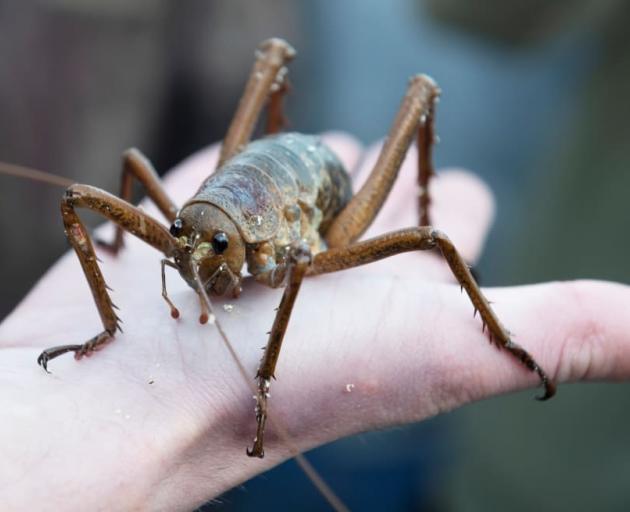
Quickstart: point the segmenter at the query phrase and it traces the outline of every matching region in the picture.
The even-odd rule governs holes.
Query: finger
[[[467,261],[473,263],[478,260],[494,216],[494,203],[491,191],[484,182],[474,175],[464,170],[450,169],[441,171],[430,181],[430,190],[432,201],[430,212],[433,226],[446,233]],[[417,151],[414,145],[409,151],[404,161],[397,179],[383,207],[366,233],[363,238],[367,238],[400,228],[418,225]],[[382,145],[378,144],[370,148],[356,178],[356,190],[362,185],[373,168]]]
[[[496,296],[507,321],[513,321],[518,333],[517,341],[528,345],[540,355],[541,361],[556,380],[562,382],[589,380],[626,380],[630,378],[630,324],[627,313],[630,309],[630,287],[616,283],[598,281],[583,280],[571,282],[554,283],[498,290]]]
[[[298,349],[286,346],[283,382],[290,381],[288,389],[302,385],[319,391],[310,403],[323,404],[307,413],[306,423],[312,428],[307,434],[315,435],[324,429],[317,424],[333,416],[341,434],[421,420],[467,403],[495,395],[538,386],[539,378],[507,352],[489,344],[478,319],[473,318],[471,304],[454,285],[418,287],[399,279],[395,284],[396,293],[387,293],[387,285],[380,291],[376,282],[369,301],[362,301],[360,308],[352,308],[350,302],[337,316],[327,313],[331,331],[344,333],[336,338],[330,335],[336,349],[334,357],[326,355],[321,346],[312,349],[309,359],[317,371],[295,370],[287,362]],[[627,312],[630,308],[630,287],[611,283],[581,281],[487,290],[488,295],[495,300],[498,316],[514,334],[514,340],[526,349],[549,375],[558,383],[580,380],[627,380],[630,376],[630,323]],[[365,293],[363,280],[345,282],[343,293],[349,296]],[[326,334],[319,333],[299,348],[301,355]],[[317,310],[310,309],[307,321],[320,325]],[[336,290],[336,299],[341,300],[341,290]],[[328,376],[324,386],[321,379],[324,373]],[[551,401],[539,407],[554,407]],[[310,287],[316,294],[318,284]]]
[[[630,324],[627,313],[630,309],[630,286],[598,281],[575,281],[486,290],[486,294],[493,302],[493,307],[501,320],[513,334],[512,339],[530,353],[555,383],[600,380],[628,380],[630,376]],[[433,327],[434,348],[430,351],[432,383],[424,382],[442,401],[437,405],[440,411],[495,395],[533,387],[540,385],[537,375],[526,368],[506,350],[498,350],[488,343],[488,337],[481,331],[479,319],[471,317],[472,308],[467,298],[454,287],[450,287],[437,297],[438,303],[445,301],[453,306],[447,311],[441,309],[439,325]],[[402,369],[414,355],[412,346],[403,344],[404,361],[399,361]],[[403,339],[414,340],[418,339],[418,329],[408,328],[399,334]],[[417,371],[426,374],[428,369],[422,362],[416,362]],[[408,317],[412,312],[408,309],[405,313]]]

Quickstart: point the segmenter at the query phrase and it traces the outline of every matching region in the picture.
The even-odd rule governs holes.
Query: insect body
[[[190,272],[190,259],[200,263],[199,273],[207,291],[221,295],[229,291],[236,295],[240,292],[241,268],[245,262],[250,273],[259,281],[272,287],[280,286],[284,281],[287,253],[292,244],[305,243],[313,255],[327,248],[323,236],[333,220],[351,198],[350,180],[340,161],[317,137],[294,133],[269,137],[253,142],[219,169],[204,182],[195,196],[184,205],[171,227],[171,232],[179,241],[174,260],[183,277],[192,287],[196,287],[194,276]]]
[[[263,439],[270,385],[293,307],[304,276],[345,270],[407,251],[437,249],[470,299],[494,343],[516,357],[526,368],[538,375],[545,390],[542,400],[552,397],[556,388],[528,351],[514,343],[478,287],[465,261],[446,235],[430,226],[427,184],[433,172],[431,157],[435,103],[440,91],[432,79],[424,75],[413,76],[381,152],[366,183],[352,196],[349,179],[337,157],[315,137],[293,133],[270,136],[250,143],[250,139],[262,109],[268,105],[267,133],[276,132],[282,124],[282,99],[286,86],[286,63],[294,56],[294,50],[283,40],[271,39],[262,43],[242,99],[224,141],[217,171],[204,181],[197,193],[180,209],[171,201],[148,161],[136,149],[125,152],[120,198],[86,185],[72,185],[66,191],[61,208],[66,234],[78,257],[89,284],[103,324],[103,331],[83,344],[57,346],[43,351],[38,360],[45,370],[50,359],[71,351],[77,359],[111,342],[120,324],[88,235],[75,209],[88,208],[117,223],[115,240],[102,245],[115,253],[122,245],[123,230],[130,232],[166,255],[162,262],[163,295],[175,318],[180,314],[167,296],[164,266],[174,267],[202,299],[202,321],[208,320],[208,292],[240,294],[241,272],[244,265],[258,281],[272,287],[286,285],[257,374],[256,407],[257,433],[249,455],[264,457]],[[420,224],[368,240],[358,241],[387,199],[406,153],[415,137],[419,148]],[[129,203],[133,177],[140,181],[171,225],[169,229]]]

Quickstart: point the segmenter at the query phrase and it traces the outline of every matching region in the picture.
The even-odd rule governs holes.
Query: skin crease
[[[98,316],[75,255],[67,253],[44,277],[0,327],[0,410],[4,411],[0,427],[0,500],[5,511],[40,510],[189,510],[286,459],[288,451],[269,425],[264,460],[246,458],[245,447],[250,445],[255,429],[252,395],[212,325],[198,325],[199,301],[175,271],[167,269],[168,293],[183,315],[178,321],[172,320],[160,294],[159,253],[129,235],[117,259],[97,249],[106,280],[115,290],[113,300],[121,309],[124,332],[101,352],[78,363],[68,354],[51,362],[49,376],[34,362],[43,347],[83,341],[101,329]],[[356,432],[420,420],[474,400],[538,385],[537,378],[509,356],[489,344],[466,296],[462,295],[438,253],[409,253],[357,269],[305,280],[295,307],[271,391],[270,414],[287,428],[293,442],[301,451]],[[583,281],[485,289],[499,316],[515,337],[558,382],[588,379],[627,379],[630,374],[630,288],[619,284]],[[477,261],[493,217],[493,200],[487,187],[467,171],[446,170],[432,183],[434,225],[446,233],[469,262]],[[213,298],[214,308],[252,379],[282,290],[271,290],[248,279],[239,300]],[[416,224],[415,154],[412,150],[390,197],[365,237]],[[190,157],[167,177],[166,188],[179,205],[183,203],[213,167],[218,155],[218,145]],[[332,134],[326,138],[350,169],[359,161],[361,147],[348,135]],[[376,156],[376,148],[371,148],[356,178],[360,183]],[[161,219],[155,208],[144,202],[146,210]],[[98,233],[112,235],[111,226],[104,226]]]

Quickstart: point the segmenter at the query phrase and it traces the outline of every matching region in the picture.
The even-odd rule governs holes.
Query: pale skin
[[[251,393],[212,325],[198,325],[199,300],[174,271],[167,269],[167,290],[183,316],[175,322],[161,296],[159,253],[128,235],[125,247],[115,258],[99,250],[105,277],[114,290],[113,300],[120,308],[124,331],[107,348],[77,363],[69,354],[52,361],[49,376],[35,362],[42,348],[85,340],[99,328],[99,319],[75,255],[68,253],[51,269],[0,327],[0,411],[0,493],[3,510],[145,510],[189,510],[288,458],[289,451],[269,424],[265,458],[252,460],[244,454],[255,432]],[[539,379],[510,356],[489,344],[466,296],[459,289],[438,253],[407,253],[360,268],[305,280],[289,325],[270,400],[270,415],[287,429],[293,445],[303,450],[358,432],[421,420],[485,397],[536,386]],[[580,380],[621,380],[630,377],[630,288],[614,283],[579,281],[483,290],[505,325],[557,383]],[[493,199],[487,187],[470,172],[445,169],[432,184],[434,226],[447,233],[468,261],[477,262],[494,215]],[[252,380],[282,292],[247,281],[240,299],[212,299],[220,319]],[[417,224],[415,154],[407,160],[389,199],[365,237]],[[180,205],[191,195],[218,158],[217,145],[185,161],[166,180],[167,190]],[[362,148],[348,136],[332,135],[326,138],[350,169],[358,165]],[[365,176],[377,153],[373,147],[357,173],[358,182]],[[143,205],[160,219],[154,206]],[[553,400],[539,407],[553,407]]]

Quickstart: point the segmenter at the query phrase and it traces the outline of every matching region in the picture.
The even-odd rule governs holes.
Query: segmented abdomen
[[[287,133],[256,140],[227,162],[204,182],[197,193],[190,202],[208,202],[222,209],[235,222],[247,244],[277,239],[293,238],[300,233],[307,238],[315,233],[324,234],[332,220],[349,201],[352,193],[349,177],[338,158],[318,137],[296,133]]]

